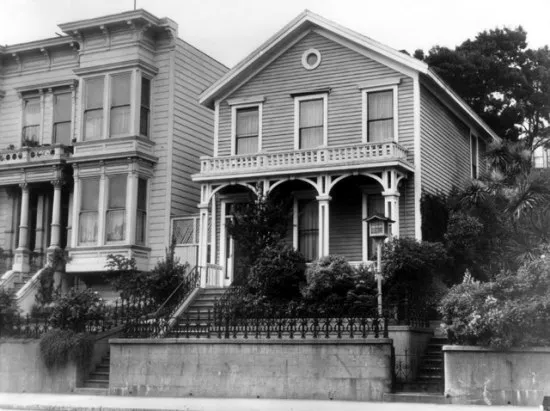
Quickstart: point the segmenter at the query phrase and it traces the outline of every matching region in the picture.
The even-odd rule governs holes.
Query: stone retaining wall
[[[392,341],[388,339],[353,340],[208,340],[144,339],[140,340],[111,339],[110,394],[126,395],[271,398],[320,399],[382,401],[383,394],[391,391],[392,370],[391,365]]]
[[[545,395],[550,397],[550,347],[515,349],[504,351],[498,351],[488,348],[473,346],[444,346],[445,378],[445,393],[450,396],[451,402],[464,404],[513,405],[540,406]]]

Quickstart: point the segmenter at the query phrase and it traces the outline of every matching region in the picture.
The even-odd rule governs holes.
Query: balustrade
[[[407,150],[395,142],[386,142],[382,143],[366,143],[362,144],[319,148],[313,149],[243,155],[220,157],[201,157],[201,174],[214,174],[232,172],[240,172],[271,169],[300,168],[328,165],[341,165],[352,164],[356,162],[390,160],[406,160]]]
[[[17,149],[8,149],[0,152],[0,166],[12,164],[22,164],[49,161],[59,161],[67,158],[71,151],[71,147],[61,146],[42,146],[38,147],[24,147]]]

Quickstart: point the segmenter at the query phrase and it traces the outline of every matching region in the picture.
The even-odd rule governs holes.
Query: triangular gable
[[[368,37],[346,28],[309,11],[305,10],[288,24],[265,42],[201,94],[199,102],[210,108],[214,108],[215,101],[237,87],[256,73],[269,62],[275,59],[305,35],[312,30],[321,29],[324,35],[376,60],[406,74],[411,72],[421,74],[429,78],[480,126],[484,130],[495,140],[501,140],[480,117],[423,62],[382,44]]]

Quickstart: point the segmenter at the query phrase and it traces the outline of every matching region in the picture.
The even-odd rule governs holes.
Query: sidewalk
[[[103,411],[150,411],[154,410],[163,411],[222,411],[334,411],[380,411],[388,410],[405,411],[454,411],[469,410],[490,411],[507,410],[519,411],[526,410],[533,411],[540,408],[534,407],[452,405],[443,405],[412,403],[386,403],[339,401],[245,399],[193,398],[147,397],[96,396],[65,394],[32,394],[0,393],[0,411],[9,410]]]

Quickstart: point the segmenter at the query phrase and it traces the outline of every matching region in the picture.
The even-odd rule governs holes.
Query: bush
[[[313,263],[306,271],[307,281],[307,285],[303,291],[303,295],[308,302],[317,303],[323,303],[329,305],[333,304],[335,305],[343,303],[348,293],[355,288],[355,272],[351,266],[344,257],[340,256],[331,255],[322,258]]]
[[[468,274],[463,283],[453,287],[446,297],[442,299],[439,310],[443,317],[448,335],[453,343],[466,344],[487,345],[499,348],[544,345],[550,344],[550,267],[550,261],[543,256],[523,266],[515,273],[503,272],[496,276],[494,281],[484,283],[473,281]]]
[[[351,313],[363,310],[368,310],[377,306],[377,298],[378,292],[377,283],[374,276],[374,272],[368,267],[364,265],[360,265],[357,269],[354,270],[354,287],[347,292],[345,304],[347,311]]]
[[[52,368],[65,365],[70,359],[80,365],[88,364],[92,356],[95,339],[93,336],[81,333],[78,334],[70,330],[64,330],[56,329],[48,332],[42,336],[39,345],[42,358],[47,368]]]
[[[438,288],[437,281],[445,270],[448,259],[444,246],[440,243],[420,242],[412,238],[393,238],[384,245],[382,260],[383,264],[384,288],[384,294],[387,301],[397,302],[406,298],[410,300],[421,300],[426,301],[434,298]]]
[[[87,325],[91,325],[96,322],[105,320],[106,314],[105,304],[98,294],[90,289],[79,291],[72,289],[66,294],[61,296],[53,302],[52,311],[50,318],[50,322],[53,327],[66,330],[71,330],[78,333],[84,331]]]
[[[19,314],[19,310],[16,302],[14,292],[11,290],[6,290],[0,287],[0,314],[1,320],[4,324],[13,322]]]
[[[269,300],[278,301],[289,301],[294,300],[300,297],[300,289],[305,283],[305,274],[306,264],[305,259],[302,254],[295,250],[290,246],[279,243],[272,246],[267,246],[260,254],[256,262],[251,269],[249,276],[248,287],[252,294],[264,296]]]

